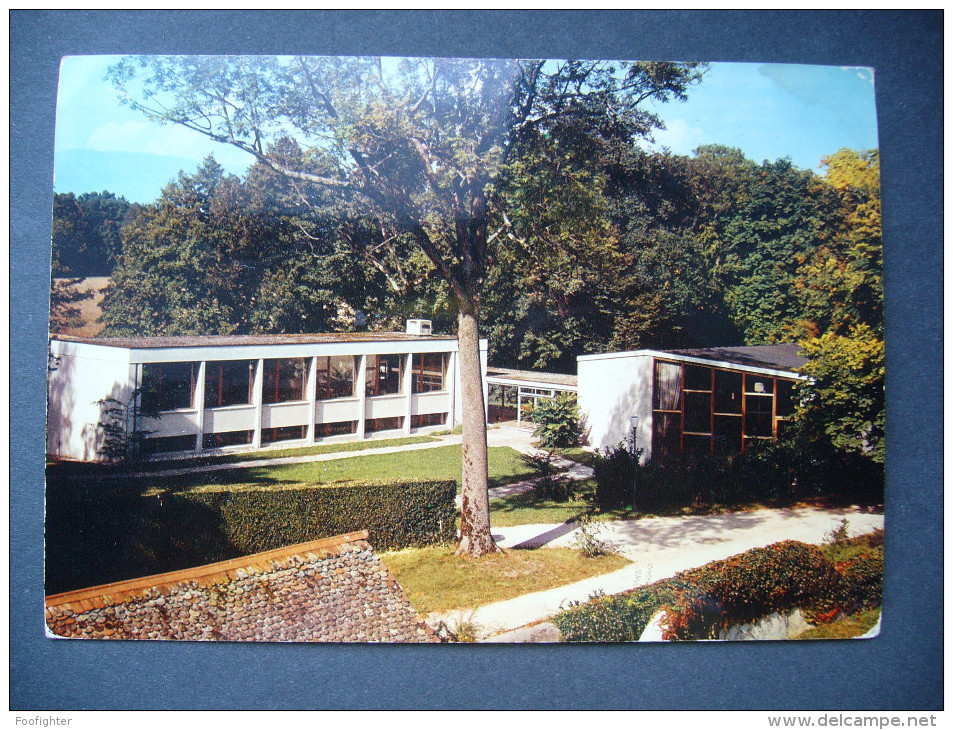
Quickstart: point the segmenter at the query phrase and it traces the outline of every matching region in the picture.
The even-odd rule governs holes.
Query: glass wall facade
[[[402,389],[402,363],[405,356],[396,354],[388,355],[375,355],[367,357],[366,378],[366,397],[374,397],[384,395],[399,394]]]
[[[210,361],[206,363],[205,394],[204,404],[206,408],[212,408],[243,405],[248,405],[254,403],[254,385],[257,360],[237,360],[233,361]]]
[[[180,362],[178,363],[147,363],[142,365],[141,382],[141,408],[144,413],[150,413],[193,408],[194,395],[199,363],[193,362]]]
[[[433,392],[445,390],[446,355],[438,353],[427,353],[414,356],[412,374],[412,392],[417,393]]]
[[[308,360],[304,358],[295,358],[291,359],[270,359],[264,360],[262,401],[267,404],[301,401],[307,400],[307,386]]]
[[[742,451],[761,440],[774,440],[794,413],[797,381],[778,377],[724,369],[696,364],[654,360],[652,455],[658,457],[680,452],[725,454]]]
[[[328,400],[355,396],[355,373],[357,369],[357,358],[349,356],[316,357],[316,400]]]

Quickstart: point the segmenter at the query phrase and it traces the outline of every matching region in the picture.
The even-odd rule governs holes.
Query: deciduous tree
[[[479,314],[487,266],[488,212],[493,204],[500,171],[525,141],[566,120],[598,118],[606,132],[635,137],[658,125],[658,118],[640,106],[647,99],[680,98],[699,72],[695,66],[663,63],[558,62],[487,60],[270,57],[156,57],[124,60],[112,69],[112,77],[135,107],[155,119],[176,123],[251,153],[258,161],[291,179],[351,194],[381,221],[382,226],[418,246],[448,288],[457,314],[463,405],[463,480],[460,552],[476,556],[495,550],[489,527],[486,432],[479,350]],[[289,165],[269,153],[269,141],[280,135],[292,135],[308,149],[332,155],[338,168],[317,173]]]

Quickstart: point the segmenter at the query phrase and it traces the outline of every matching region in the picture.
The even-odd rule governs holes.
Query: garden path
[[[846,517],[851,537],[883,527],[883,515],[855,507],[835,509],[802,507],[797,508],[749,510],[718,515],[643,518],[638,520],[595,523],[603,526],[599,537],[634,562],[620,570],[561,587],[535,593],[465,611],[430,615],[427,620],[433,625],[442,620],[451,626],[463,619],[478,626],[483,641],[499,642],[527,640],[513,630],[550,617],[574,601],[586,602],[593,593],[615,594],[671,576],[678,572],[786,539],[818,544]],[[579,528],[575,525],[542,524],[492,528],[494,538],[501,547],[516,549],[570,546]]]

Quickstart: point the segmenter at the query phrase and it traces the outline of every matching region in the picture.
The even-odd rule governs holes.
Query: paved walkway
[[[603,523],[605,529],[599,536],[633,562],[620,570],[558,588],[529,594],[469,611],[433,614],[427,618],[432,626],[443,619],[450,627],[464,618],[479,627],[481,640],[508,642],[507,632],[555,615],[572,601],[586,602],[593,593],[615,594],[671,576],[680,571],[776,542],[789,539],[818,544],[846,517],[851,535],[865,534],[883,526],[883,516],[858,509],[787,508],[754,510],[717,515],[649,518]],[[509,548],[566,547],[571,545],[577,526],[546,524],[492,529],[499,546]]]

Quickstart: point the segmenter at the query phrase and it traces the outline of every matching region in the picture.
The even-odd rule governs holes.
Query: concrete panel
[[[448,412],[450,405],[449,393],[442,391],[437,392],[414,394],[412,397],[412,414],[417,415]]]
[[[277,428],[289,426],[298,426],[307,425],[310,419],[310,407],[307,402],[300,403],[274,404],[262,406],[262,428]]]
[[[204,416],[204,433],[220,433],[232,431],[254,430],[256,423],[256,409],[253,405],[246,406],[235,406],[206,410]]]
[[[371,419],[406,416],[406,398],[404,394],[396,394],[398,395],[381,396],[366,399],[366,418]]]
[[[360,398],[347,398],[345,399],[337,399],[325,401],[317,401],[315,411],[315,423],[331,423],[347,421],[357,421],[360,417]]]
[[[149,433],[150,437],[178,436],[198,433],[197,425],[198,413],[194,411],[173,411],[163,413],[159,419],[142,419],[141,428]]]

